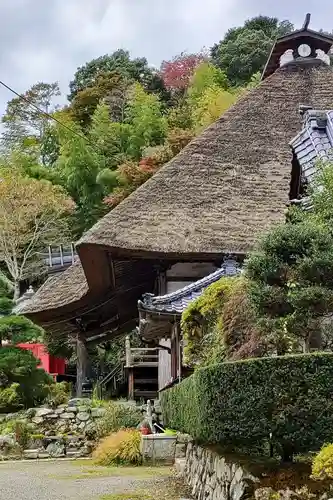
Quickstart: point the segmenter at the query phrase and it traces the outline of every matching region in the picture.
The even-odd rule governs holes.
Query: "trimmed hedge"
[[[225,446],[244,446],[249,449],[264,445],[272,432],[272,441],[279,453],[287,460],[295,453],[318,450],[326,441],[332,441],[333,435],[333,353],[316,353],[315,354],[284,356],[272,358],[249,359],[244,361],[228,362],[197,370],[193,375],[178,385],[162,393],[161,401],[165,425],[191,435],[197,440],[206,444],[219,444]]]

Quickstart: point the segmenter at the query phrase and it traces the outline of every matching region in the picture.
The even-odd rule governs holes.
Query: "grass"
[[[96,466],[93,468],[82,467],[82,471],[78,473],[61,476],[57,475],[53,475],[47,476],[53,479],[66,480],[72,480],[89,479],[105,477],[125,477],[129,476],[138,479],[142,479],[161,478],[170,476],[171,472],[171,469],[167,467],[106,467]],[[74,465],[78,463],[75,461]],[[90,466],[93,465],[91,462]]]
[[[154,485],[150,484],[146,489],[149,489],[150,493],[148,494],[142,490],[136,490],[131,492],[123,493],[115,493],[108,495],[101,496],[99,500],[168,500],[178,500],[182,497],[190,498],[188,489],[184,485],[182,481],[175,478],[169,478],[169,479]]]

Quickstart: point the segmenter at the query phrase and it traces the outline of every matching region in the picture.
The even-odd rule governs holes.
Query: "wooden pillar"
[[[88,354],[86,340],[83,334],[78,332],[77,339],[77,374],[76,389],[76,393],[77,397],[82,397],[82,387],[87,375],[88,358]]]
[[[128,399],[132,401],[134,400],[134,371],[133,367],[132,367],[128,369]]]

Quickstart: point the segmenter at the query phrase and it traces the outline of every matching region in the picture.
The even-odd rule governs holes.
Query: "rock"
[[[56,414],[59,415],[65,412],[65,407],[61,407],[61,408],[58,407],[55,411]]]
[[[46,451],[52,458],[57,458],[65,456],[65,447],[64,443],[59,441],[54,441],[56,442],[52,442],[47,446]]]
[[[32,420],[33,423],[37,425],[38,425],[42,424],[44,420],[43,417],[33,417]]]
[[[45,450],[38,453],[38,459],[46,459],[50,458],[50,456]]]
[[[83,420],[79,425],[78,427],[80,430],[84,430],[86,426],[86,424]]]
[[[60,415],[60,418],[66,420],[75,419],[75,414],[73,413],[69,413],[65,412]]]
[[[70,412],[75,413],[77,413],[79,410],[80,409],[76,406],[71,406],[71,407],[69,406],[66,411],[70,413]]]
[[[88,406],[84,405],[80,405],[79,407],[78,405],[78,411],[81,412],[90,412],[91,408]]]
[[[36,410],[36,412],[35,416],[38,417],[46,417],[48,415],[53,413],[53,410],[48,408],[40,408]]]
[[[59,416],[55,413],[52,413],[47,415],[44,417],[47,419],[58,419]]]
[[[27,459],[37,459],[38,457],[39,451],[37,450],[24,450],[23,453],[24,458]]]
[[[88,421],[90,417],[89,413],[85,412],[79,412],[77,415],[77,420],[86,422],[87,421]]]
[[[91,414],[92,418],[100,418],[104,416],[106,412],[106,409],[104,408],[92,408],[91,410]]]
[[[16,443],[14,434],[10,434],[6,435],[0,435],[0,449],[14,447]]]
[[[69,400],[68,405],[69,406],[76,406],[85,405],[90,407],[92,405],[92,401],[90,399],[86,398],[76,398]]]
[[[26,409],[26,414],[27,418],[31,419],[32,418],[36,415],[36,410],[35,408],[31,408],[27,410]]]
[[[186,444],[178,443],[175,448],[175,458],[184,458],[186,454]]]

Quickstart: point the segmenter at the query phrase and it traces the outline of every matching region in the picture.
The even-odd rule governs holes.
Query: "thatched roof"
[[[78,259],[75,263],[61,274],[52,276],[42,285],[30,300],[26,302],[20,312],[22,314],[32,315],[44,310],[57,309],[75,302],[81,299],[88,291],[88,286],[82,266],[80,261]]]
[[[102,245],[118,251],[175,254],[194,254],[246,253],[252,248],[259,234],[267,230],[271,226],[284,220],[286,207],[289,197],[292,155],[289,142],[301,128],[299,105],[309,105],[319,109],[329,109],[333,107],[333,69],[318,61],[319,67],[296,65],[279,69],[256,88],[248,93],[217,121],[194,140],[176,157],[94,226],[79,242],[79,249],[85,245]]]

